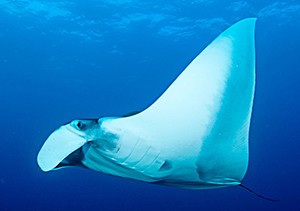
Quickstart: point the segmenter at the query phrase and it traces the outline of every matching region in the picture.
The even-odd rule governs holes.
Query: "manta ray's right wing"
[[[194,176],[187,175],[186,180],[191,178],[218,184],[232,183],[238,184],[245,175],[248,164],[248,140],[255,84],[255,42],[254,35],[256,18],[249,18],[236,23],[221,34],[200,54],[192,62],[158,100],[147,109],[139,114],[129,117],[116,120],[116,124],[124,125],[149,140],[152,146],[161,150],[160,156],[174,161],[174,165],[178,164],[177,168],[194,168]]]

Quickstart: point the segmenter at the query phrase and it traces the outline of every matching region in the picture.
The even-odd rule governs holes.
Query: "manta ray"
[[[40,168],[46,172],[52,170],[73,166],[81,167],[107,174],[162,185],[191,189],[201,189],[216,188],[240,185],[247,171],[249,156],[249,134],[255,87],[255,28],[256,18],[247,18],[236,23],[223,32],[194,59],[170,86],[153,104],[143,111],[130,113],[121,117],[106,117],[98,119],[90,119],[74,120],[60,127],[49,136],[38,154],[37,161]]]

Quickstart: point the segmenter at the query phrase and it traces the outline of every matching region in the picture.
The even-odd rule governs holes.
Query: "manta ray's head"
[[[72,166],[76,166],[85,167],[81,162],[84,157],[85,153],[89,148],[91,146],[95,146],[99,149],[104,153],[108,151],[114,151],[117,147],[117,135],[108,132],[101,127],[103,121],[96,119],[84,119],[82,120],[74,120],[69,123],[62,126],[52,133],[48,138],[44,144],[38,155],[37,161],[40,168],[44,171],[48,171],[65,167]]]

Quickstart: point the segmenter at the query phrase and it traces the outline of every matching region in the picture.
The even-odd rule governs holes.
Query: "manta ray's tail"
[[[266,200],[268,200],[274,202],[281,201],[278,199],[274,199],[268,198],[258,194],[257,193],[253,191],[241,184],[237,185],[245,189],[255,195]]]

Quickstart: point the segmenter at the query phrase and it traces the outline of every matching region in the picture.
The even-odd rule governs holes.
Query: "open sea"
[[[300,210],[300,22],[300,2],[296,0],[255,0],[251,1],[209,0],[168,0],[164,1],[152,0],[78,0],[62,1],[0,0],[0,178],[0,211],[24,210],[43,211],[65,210],[112,211],[118,210],[141,211],[198,211],[225,210],[230,211],[245,210]],[[256,88],[250,134],[250,158],[248,170],[242,184],[261,195],[281,200],[277,203],[264,200],[239,187],[234,187],[204,190],[191,190],[162,186],[111,176],[80,168],[69,168],[45,173],[39,169],[36,160],[37,154],[47,137],[59,126],[74,119],[98,118],[106,116],[121,116],[129,112],[143,110],[153,103],[166,89],[192,60],[199,53],[225,29],[240,20],[249,17],[257,17],[256,32]]]

